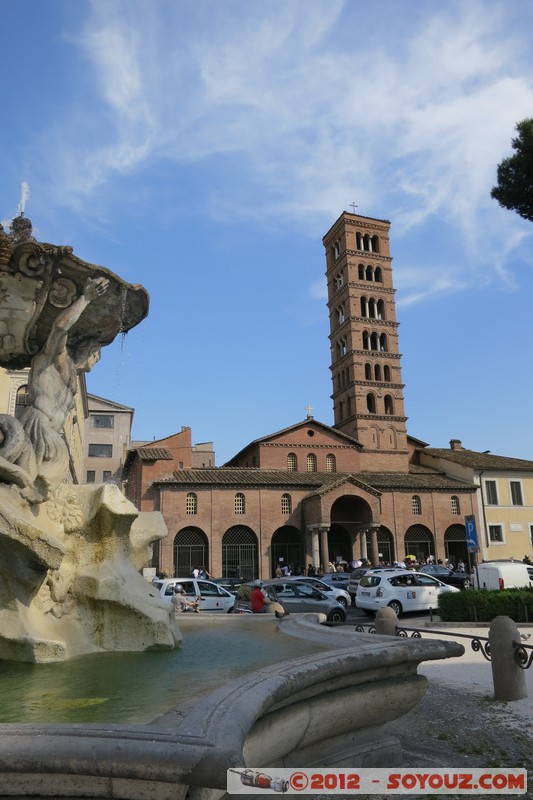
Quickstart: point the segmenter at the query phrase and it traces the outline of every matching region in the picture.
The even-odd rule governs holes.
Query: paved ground
[[[402,763],[396,766],[408,768],[515,768],[519,767],[529,769],[529,792],[521,797],[533,800],[533,666],[524,672],[528,697],[523,700],[508,702],[495,702],[491,665],[481,654],[473,651],[468,641],[456,638],[465,645],[465,654],[460,658],[437,662],[427,662],[419,666],[419,673],[426,675],[429,682],[428,691],[417,707],[399,720],[389,724],[388,729],[401,740],[403,752]],[[458,633],[488,637],[488,628],[479,627],[473,628],[458,627],[453,629]],[[426,616],[411,618],[401,618],[401,623],[408,627],[430,626]],[[328,795],[312,795],[315,800],[345,800],[349,795]],[[392,800],[399,795],[357,795],[368,800]],[[533,626],[520,626],[520,632],[531,637],[523,643],[533,645]],[[433,795],[424,795],[432,800],[445,797],[449,800],[463,800],[467,795]],[[350,626],[357,620],[369,625],[369,618],[358,620],[358,615],[350,613]],[[234,795],[235,798],[258,800],[260,795]],[[497,796],[474,794],[476,800]],[[440,624],[441,631],[452,630],[450,625]],[[280,795],[287,798],[299,795]],[[436,638],[445,638],[441,632]]]

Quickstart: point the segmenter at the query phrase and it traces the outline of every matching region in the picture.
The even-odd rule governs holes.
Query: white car
[[[368,612],[374,612],[384,607],[390,607],[399,615],[404,612],[421,611],[438,608],[438,595],[445,592],[460,592],[458,588],[444,583],[429,575],[414,571],[398,570],[380,570],[376,569],[362,576],[358,585],[356,597],[356,607]]]
[[[190,600],[198,600],[200,611],[213,612],[232,613],[235,603],[236,597],[224,588],[210,581],[188,577],[181,578],[162,579],[152,582],[163,601],[170,604],[174,592],[174,588],[178,583],[183,586],[185,597]]]
[[[345,590],[325,582],[321,579],[313,577],[301,575],[302,576],[292,576],[284,579],[284,580],[302,582],[315,587],[326,594],[329,599],[333,599],[335,600],[346,608],[351,604],[351,598],[349,593]]]

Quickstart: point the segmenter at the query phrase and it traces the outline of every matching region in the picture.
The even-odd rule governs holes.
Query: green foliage
[[[516,124],[518,136],[512,139],[511,143],[516,154],[503,159],[497,169],[497,185],[491,189],[491,196],[503,207],[517,212],[520,216],[529,221],[533,221],[533,118],[527,118]]]
[[[458,593],[444,593],[439,596],[438,613],[443,621],[476,622],[489,622],[495,617],[501,615],[507,616],[517,622],[533,622],[533,588],[514,588],[506,590],[469,589]]]

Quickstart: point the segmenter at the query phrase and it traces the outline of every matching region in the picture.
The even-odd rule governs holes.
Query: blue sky
[[[531,300],[533,293],[533,227],[489,198],[499,160],[509,153],[515,122],[533,114],[533,4],[518,0],[373,0],[17,0],[3,0],[1,65],[4,78],[0,158],[1,218],[8,221],[18,210],[24,180],[31,191],[25,207],[40,240],[72,245],[78,257],[107,267],[131,283],[143,283],[152,298],[149,318],[107,349],[88,379],[88,391],[135,407],[134,439],[158,439],[190,425],[194,442],[214,441],[219,465],[252,440],[302,420],[309,402],[318,420],[333,424],[323,234],[353,201],[363,215],[389,219],[409,434],[440,447],[459,437],[468,448],[533,459],[530,401],[533,395]]]

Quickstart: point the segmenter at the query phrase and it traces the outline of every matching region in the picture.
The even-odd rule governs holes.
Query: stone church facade
[[[213,576],[271,577],[279,564],[326,566],[330,562],[367,557],[374,563],[398,560],[407,555],[468,560],[464,516],[480,516],[474,482],[422,463],[420,455],[428,445],[407,435],[389,240],[390,222],[344,212],[323,239],[326,253],[334,417],[333,427],[311,417],[250,443],[222,467],[195,468],[182,453],[177,461],[174,436],[130,451],[125,463],[126,495],[142,510],[160,509],[170,532],[154,555],[153,566],[169,575],[188,575],[194,566],[205,566]]]

